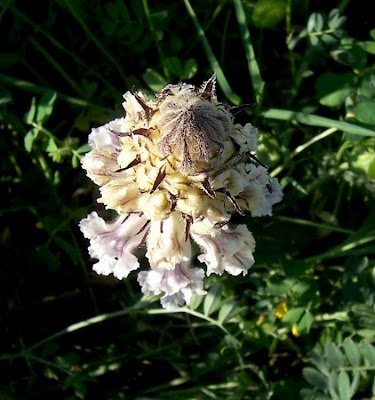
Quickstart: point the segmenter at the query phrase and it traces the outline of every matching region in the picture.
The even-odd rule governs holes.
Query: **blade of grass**
[[[143,0],[143,6],[145,14],[151,34],[153,38],[162,66],[165,77],[168,81],[170,78],[169,73],[167,68],[166,67],[165,58],[158,39],[156,33],[152,20],[147,0]]]
[[[27,81],[22,80],[0,73],[0,82],[25,91],[37,94],[43,94],[48,91],[55,90],[52,88],[48,88],[41,86],[35,84]],[[58,98],[71,104],[82,107],[91,107],[105,112],[112,116],[116,115],[114,110],[93,104],[82,99],[76,98],[62,94],[63,93],[56,92]]]
[[[351,235],[355,233],[354,231],[343,228],[340,227],[322,223],[318,223],[311,221],[298,218],[293,218],[285,216],[274,216],[274,219],[284,222],[288,222],[300,225],[312,227],[320,229],[329,230],[331,231],[338,232]]]
[[[337,131],[337,128],[330,128],[326,130],[319,134],[314,136],[313,138],[301,145],[296,147],[295,149],[290,155],[284,162],[282,165],[278,166],[275,170],[270,173],[270,176],[275,177],[282,171],[284,170],[286,166],[290,163],[291,160],[307,148],[313,144],[329,136]]]
[[[18,9],[12,6],[9,6],[9,10],[19,18],[28,24],[33,28],[35,32],[40,33],[44,38],[48,40],[51,44],[62,52],[66,54],[78,65],[87,71],[88,70],[92,71],[92,74],[100,81],[108,87],[110,87],[115,90],[114,86],[111,85],[109,81],[104,78],[102,74],[100,74],[83,62],[83,60],[70,51],[69,51],[67,47],[61,43],[52,35],[44,30],[43,29],[40,24],[37,24],[29,18],[23,13]]]
[[[79,14],[75,8],[71,3],[70,0],[64,0],[65,3],[70,13],[85,32],[88,37],[97,47],[107,58],[115,68],[118,72],[121,78],[128,88],[130,84],[127,79],[123,72],[122,68],[116,60],[106,49],[91,31]]]
[[[187,9],[188,13],[192,19],[198,35],[199,36],[207,56],[212,68],[216,73],[218,83],[226,97],[234,104],[238,106],[241,102],[241,98],[233,92],[219,64],[206,37],[205,33],[199,23],[195,13],[193,9],[190,4],[189,0],[183,0]]]
[[[250,33],[247,26],[245,13],[242,4],[241,0],[233,0],[236,12],[237,21],[239,26],[240,32],[244,47],[248,64],[248,67],[255,96],[256,96],[257,106],[260,107],[262,101],[264,86],[264,82],[262,79],[260,71],[258,64],[256,60],[254,50],[251,41]]]
[[[36,50],[38,50],[51,65],[63,78],[76,93],[79,94],[82,92],[81,88],[77,85],[73,79],[68,75],[66,71],[52,55],[35,39],[32,37],[30,37],[29,40]]]
[[[286,40],[289,56],[290,69],[291,73],[291,77],[293,82],[296,82],[296,74],[295,57],[294,52],[290,49],[288,45],[289,43],[292,38],[293,32],[292,23],[291,18],[292,20],[292,0],[287,0],[286,5],[286,10],[285,19],[286,27],[285,25],[287,35]],[[295,86],[291,89],[295,91]],[[292,94],[295,95],[295,93]]]
[[[261,114],[262,117],[268,119],[274,119],[288,121],[296,121],[308,125],[312,126],[316,126],[328,128],[335,128],[342,131],[360,136],[375,137],[375,131],[370,129],[355,125],[347,122],[330,119],[328,118],[306,113],[287,110],[277,109],[269,109]]]
[[[313,262],[318,261],[329,258],[334,258],[339,257],[346,256],[350,254],[357,254],[357,248],[371,242],[375,243],[375,233],[370,231],[367,235],[361,238],[356,238],[334,247],[334,248],[323,253],[315,256],[310,257],[304,260],[307,262]],[[366,248],[366,254],[368,254],[370,250],[375,250],[375,246],[371,246]]]

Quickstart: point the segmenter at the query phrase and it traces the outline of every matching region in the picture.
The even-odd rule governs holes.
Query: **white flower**
[[[89,145],[94,149],[103,150],[107,150],[112,151],[121,149],[121,144],[120,137],[115,132],[121,132],[121,127],[124,121],[124,118],[114,120],[107,124],[98,128],[93,128],[89,136]]]
[[[93,269],[99,274],[107,275],[112,274],[119,279],[127,277],[130,272],[139,268],[139,261],[133,253],[146,239],[148,223],[147,219],[137,214],[130,214],[126,216],[120,216],[115,221],[108,223],[98,216],[96,212],[93,212],[80,222],[80,228],[86,238],[90,240],[89,253],[92,258],[96,258],[100,261],[94,265]]]
[[[201,222],[197,222],[192,225],[191,230],[191,235],[204,253],[198,256],[199,261],[204,262],[207,266],[207,275],[214,273],[222,275],[224,271],[236,276],[241,274],[246,275],[249,268],[253,265],[254,261],[253,253],[255,249],[255,242],[253,237],[245,225],[238,225],[235,229],[231,229],[226,226],[219,228],[214,227],[210,230]]]
[[[266,197],[268,201],[271,205],[273,205],[281,201],[283,195],[282,191],[282,187],[276,178],[272,178],[271,177],[270,182],[267,186],[267,190]]]
[[[186,223],[178,212],[172,212],[168,218],[160,221],[158,220],[151,221],[151,225],[147,240],[147,246],[148,250],[146,256],[149,260],[151,268],[163,271],[164,270],[172,270],[178,265],[183,262],[189,261],[191,257],[191,246],[189,237],[186,237]]]
[[[143,271],[138,274],[138,281],[141,285],[142,291],[145,295],[152,294],[156,294],[165,293],[161,300],[163,307],[168,309],[188,304],[193,294],[202,295],[206,293],[203,289],[204,270],[199,268],[190,268],[189,262],[184,262],[179,264],[172,270],[157,270]]]
[[[215,75],[200,87],[184,84],[168,85],[151,99],[139,92],[126,92],[123,105],[127,115],[92,130],[88,140],[92,150],[83,157],[82,164],[88,176],[101,188],[98,202],[119,215],[115,221],[107,223],[94,212],[79,223],[84,236],[90,240],[89,255],[99,260],[93,267],[97,273],[107,275],[112,274],[120,279],[127,277],[130,272],[139,268],[139,262],[135,254],[138,247],[145,245],[150,269],[138,273],[138,280],[144,294],[160,294],[163,307],[170,308],[188,304],[193,294],[204,294],[203,285],[204,269],[191,267],[191,238],[198,244],[202,252],[197,259],[208,266],[205,273],[245,275],[254,262],[255,240],[244,224],[230,229],[228,225],[232,214],[237,213],[243,216],[245,211],[250,211],[252,216],[271,215],[273,205],[282,199],[282,189],[276,178],[272,179],[253,153],[257,150],[258,130],[250,124],[242,125],[235,122],[232,108],[218,101],[215,89]]]

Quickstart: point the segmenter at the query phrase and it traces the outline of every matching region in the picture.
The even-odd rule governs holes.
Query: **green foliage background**
[[[0,49],[1,247],[0,293],[1,313],[0,400],[32,399],[154,399],[277,399],[338,400],[375,398],[375,215],[374,211],[375,179],[375,25],[370,9],[360,1],[256,0],[159,1],[145,0],[60,0],[33,2],[2,0],[0,4]],[[103,212],[95,202],[98,192],[80,168],[79,160],[87,150],[87,136],[91,128],[122,115],[122,94],[133,86],[151,93],[172,82],[187,81],[198,85],[216,70],[219,98],[231,104],[257,103],[238,117],[240,122],[250,121],[261,130],[260,158],[284,186],[285,198],[274,210],[273,218],[234,217],[234,222],[246,222],[257,240],[256,262],[246,277],[211,277],[207,280],[208,296],[194,299],[190,306],[170,313],[160,308],[158,299],[142,298],[135,276],[123,281],[93,274],[86,244],[76,224],[93,208]]]

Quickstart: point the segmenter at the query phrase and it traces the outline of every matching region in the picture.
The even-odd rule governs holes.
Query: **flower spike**
[[[150,269],[138,272],[138,281],[144,294],[161,294],[161,305],[167,309],[188,304],[193,294],[204,295],[204,275],[217,274],[245,275],[254,262],[255,240],[245,224],[232,227],[229,223],[232,214],[237,213],[244,217],[246,210],[253,216],[271,215],[273,205],[282,199],[282,189],[276,178],[270,178],[267,169],[256,156],[258,132],[250,123],[242,125],[235,123],[232,108],[216,100],[216,78],[215,74],[200,87],[187,84],[168,85],[152,99],[134,90],[124,94],[125,116],[93,130],[88,138],[92,150],[83,157],[82,164],[88,175],[100,188],[101,197],[97,200],[119,215],[113,222],[106,222],[94,212],[80,222],[80,228],[86,238],[90,240],[89,255],[97,261],[93,268],[98,274],[113,275],[121,280],[140,267],[138,256],[140,247],[145,247]],[[191,257],[191,239],[197,243],[201,251],[197,259],[207,267],[193,267]]]

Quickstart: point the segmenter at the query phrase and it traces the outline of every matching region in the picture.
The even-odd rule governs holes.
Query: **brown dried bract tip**
[[[194,172],[200,163],[207,163],[221,152],[223,139],[228,136],[232,126],[232,115],[226,111],[225,106],[217,102],[215,92],[216,75],[214,75],[198,89],[194,86],[185,84],[169,85],[158,94],[158,104],[160,115],[158,126],[161,136],[157,146],[164,155],[174,155],[181,163],[181,171],[186,174]]]

